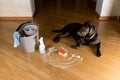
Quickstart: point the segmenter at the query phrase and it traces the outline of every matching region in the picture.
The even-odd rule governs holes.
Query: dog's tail
[[[61,29],[59,30],[52,30],[52,32],[62,32],[64,30]]]

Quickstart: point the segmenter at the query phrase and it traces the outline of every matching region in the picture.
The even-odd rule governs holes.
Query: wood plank
[[[51,66],[48,62],[48,58],[47,58],[45,63],[44,57],[39,53],[38,48],[35,52],[31,53],[27,53],[23,52],[21,46],[20,46],[16,48],[13,47],[13,33],[21,23],[26,22],[24,21],[0,21],[0,35],[1,33],[0,40],[0,79],[3,80],[55,80],[120,80],[120,28],[120,22],[115,20],[113,20],[101,21],[97,19],[94,11],[88,7],[84,5],[82,5],[78,8],[74,6],[75,4],[68,5],[69,3],[68,1],[67,5],[65,5],[61,4],[62,8],[57,8],[55,5],[54,7],[49,5],[43,5],[42,9],[39,10],[33,21],[40,25],[40,29],[39,27],[40,34],[38,35],[43,36],[46,47],[46,49],[53,46],[58,47],[63,47],[67,49],[72,53],[72,52],[76,53],[82,57],[83,58],[83,62],[82,62],[78,65],[67,68],[64,69]],[[59,43],[55,43],[53,42],[53,38],[58,34],[56,33],[51,32],[51,30],[56,29],[62,28],[64,26],[69,23],[74,22],[84,23],[86,21],[90,21],[97,27],[100,38],[102,43],[101,48],[102,56],[98,58],[98,57],[95,56],[95,48],[93,47],[81,45],[82,46],[78,49],[71,49],[73,48],[69,47],[75,43],[72,37],[69,37],[61,39]],[[68,7],[63,7],[66,6]]]

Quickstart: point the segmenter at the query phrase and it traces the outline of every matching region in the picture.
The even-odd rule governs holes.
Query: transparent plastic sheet
[[[79,55],[75,53],[71,53],[67,50],[64,48],[63,47],[58,49],[54,47],[50,47],[52,48],[49,48],[47,53],[42,55],[44,61],[49,64],[55,67],[63,68],[64,69],[65,68],[74,66],[80,64],[83,60],[83,58]],[[65,57],[60,55],[59,53],[58,55],[58,51],[61,49],[65,49],[67,52],[68,53],[66,57],[65,55]]]

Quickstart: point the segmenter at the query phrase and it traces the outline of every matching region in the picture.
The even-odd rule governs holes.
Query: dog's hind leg
[[[60,41],[60,38],[66,37],[70,35],[70,33],[68,32],[66,33],[62,33],[57,35],[53,40],[56,44],[57,43]]]

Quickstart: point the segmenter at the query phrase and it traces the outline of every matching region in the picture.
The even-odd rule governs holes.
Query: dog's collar
[[[88,39],[92,39],[96,34],[96,30],[95,33]]]

